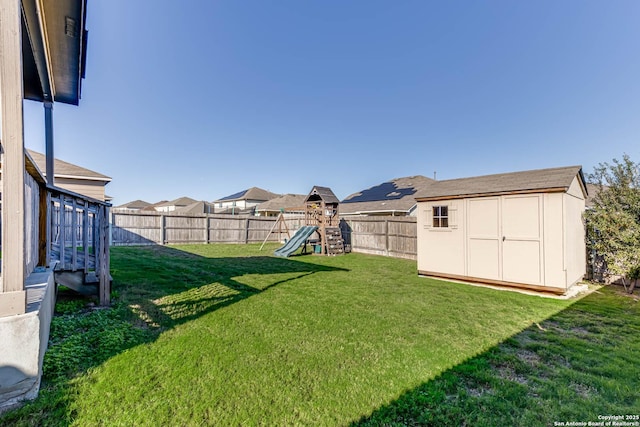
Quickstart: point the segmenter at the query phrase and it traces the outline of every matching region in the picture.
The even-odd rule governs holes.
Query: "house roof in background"
[[[167,200],[163,200],[155,203],[153,203],[142,209],[142,210],[147,211],[156,211],[155,207],[164,205],[169,202]]]
[[[228,201],[247,200],[266,201],[281,196],[278,194],[272,193],[266,190],[256,187],[251,187],[251,188],[226,196],[214,201],[217,202]]]
[[[335,203],[335,204],[339,203],[339,199],[335,195],[332,190],[328,187],[314,186],[311,191],[306,197],[304,201],[310,201],[314,200],[321,199],[326,203]]]
[[[399,211],[407,213],[416,205],[415,194],[419,191],[424,190],[435,182],[434,180],[421,175],[407,177],[397,178],[359,192],[351,194],[341,202],[340,210],[341,214],[351,214],[381,212],[394,212]]]
[[[184,196],[186,197],[181,197],[173,200],[156,204],[154,206],[158,207],[171,206],[182,207],[190,205],[196,202],[197,202],[197,200]]]
[[[61,178],[72,178],[98,181],[102,181],[106,183],[110,182],[112,178],[97,172],[58,159],[54,159],[54,177]],[[29,154],[36,164],[42,173],[46,176],[46,158],[44,154],[31,150],[27,150]]]
[[[193,203],[183,207],[178,208],[174,211],[178,213],[193,214],[204,214],[215,213],[214,204],[204,201],[197,201]]]
[[[599,192],[610,188],[606,185],[602,185],[591,183],[587,183],[586,185],[588,193],[585,203],[586,207],[589,208],[594,206],[594,201]]]
[[[579,175],[586,196],[586,186],[581,166],[570,166],[553,168],[496,174],[466,178],[437,181],[424,190],[415,195],[418,201],[504,194],[513,192],[558,191],[567,190],[575,177]]]
[[[281,196],[267,201],[259,204],[256,208],[256,211],[261,212],[269,211],[270,212],[276,212],[284,209],[302,207],[302,210],[304,210],[305,195],[291,194],[286,194]]]
[[[145,201],[141,200],[138,199],[115,207],[115,208],[124,209],[143,209],[151,205],[150,203]]]

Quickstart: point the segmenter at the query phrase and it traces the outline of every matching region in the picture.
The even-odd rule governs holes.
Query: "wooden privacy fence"
[[[341,222],[341,229],[345,243],[351,245],[351,249],[355,252],[374,254],[398,258],[417,259],[417,225],[415,217],[397,217],[387,216],[359,217],[342,217]]]
[[[278,233],[277,227],[270,233],[276,221],[276,217],[263,217],[240,215],[218,214],[189,214],[154,212],[136,212],[114,209],[111,211],[112,239],[112,245],[141,245],[193,243],[254,243],[263,242],[268,236],[268,241],[277,242],[289,237],[285,233]],[[304,218],[300,216],[287,218],[286,223],[291,235],[303,225]]]
[[[111,209],[112,242],[113,246],[136,245],[203,243],[260,243],[264,241],[277,242],[289,237],[284,231],[286,226],[292,236],[304,223],[304,215],[284,217],[284,225],[276,224],[277,218],[226,214],[188,214],[157,212],[135,212],[117,209]],[[412,217],[344,217],[339,224],[346,244],[351,244],[351,251],[403,258],[416,259],[416,219]]]

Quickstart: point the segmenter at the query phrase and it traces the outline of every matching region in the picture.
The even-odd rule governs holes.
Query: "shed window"
[[[433,228],[447,228],[449,225],[448,210],[448,206],[433,206]]]

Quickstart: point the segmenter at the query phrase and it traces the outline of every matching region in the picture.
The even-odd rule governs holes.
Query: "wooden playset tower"
[[[344,243],[339,225],[339,201],[330,188],[326,187],[314,186],[311,191],[305,199],[305,224],[309,226],[318,226],[319,241],[314,245],[314,254],[334,255],[344,253]]]

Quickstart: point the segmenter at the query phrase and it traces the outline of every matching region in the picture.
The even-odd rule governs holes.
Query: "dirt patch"
[[[569,387],[578,395],[582,398],[586,399],[591,397],[597,393],[596,389],[590,386],[582,384],[575,383],[571,383]]]
[[[575,335],[584,336],[588,335],[590,332],[586,329],[582,327],[572,327],[570,330],[570,332],[574,333]]]
[[[516,350],[516,355],[520,360],[526,364],[531,367],[536,367],[539,365],[541,358],[536,353],[526,350],[522,349],[517,351]]]
[[[504,365],[496,368],[497,374],[498,377],[509,381],[518,383],[524,385],[528,385],[528,380],[524,376],[517,374],[513,368],[509,366]]]
[[[469,385],[465,387],[465,389],[466,393],[470,396],[474,398],[478,398],[483,396],[487,394],[491,394],[491,388],[481,386],[475,387],[471,385]]]

